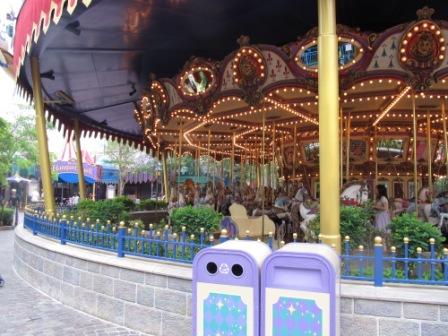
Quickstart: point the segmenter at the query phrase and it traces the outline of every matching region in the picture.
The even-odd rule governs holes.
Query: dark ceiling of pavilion
[[[149,72],[155,73],[159,78],[176,76],[191,55],[220,60],[238,47],[236,40],[241,34],[250,36],[251,43],[280,45],[293,41],[317,25],[317,0],[95,0],[87,10],[80,4],[72,16],[65,14],[58,25],[50,27],[48,33],[41,36],[38,46],[32,50],[40,54],[42,72],[54,70],[55,80],[43,80],[43,89],[48,99],[56,99],[54,93],[60,89],[74,98],[74,106],[53,106],[68,116],[80,115],[83,121],[125,135],[134,137],[140,135],[140,130],[132,116],[133,102],[138,100],[143,87],[147,84]],[[416,10],[426,5],[435,9],[434,19],[448,18],[448,0],[421,1],[391,0],[384,1],[339,0],[337,4],[337,21],[348,26],[357,27],[364,31],[379,32],[401,23],[416,20]],[[30,68],[27,62],[19,80],[27,85],[31,84]]]

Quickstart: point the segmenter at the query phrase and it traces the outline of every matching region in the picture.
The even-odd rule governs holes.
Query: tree
[[[26,176],[25,172],[31,167],[37,166],[39,164],[38,159],[38,147],[37,134],[35,122],[35,115],[33,114],[19,115],[11,127],[16,149],[14,156],[14,162],[18,171],[23,172],[20,174]],[[47,129],[52,129],[54,128],[52,124],[47,124]],[[50,154],[54,157],[53,153]]]
[[[118,194],[120,197],[123,193],[125,185],[125,178],[129,172],[141,172],[145,171],[154,176],[156,175],[156,171],[161,171],[161,165],[158,160],[146,154],[127,145],[119,144],[115,142],[107,142],[105,152],[106,157],[105,162],[115,165],[118,169],[120,174],[118,189]]]
[[[6,185],[6,178],[10,171],[13,160],[14,155],[16,151],[16,144],[11,131],[11,128],[8,122],[2,118],[0,118],[0,188]]]

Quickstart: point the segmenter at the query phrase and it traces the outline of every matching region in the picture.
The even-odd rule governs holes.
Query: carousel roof
[[[46,0],[38,2],[26,0],[18,17],[15,41],[14,67],[20,87],[28,94],[32,94],[29,55],[38,55],[41,63],[42,83],[50,120],[58,120],[70,133],[73,119],[78,118],[84,133],[122,139],[145,148],[176,148],[181,135],[186,150],[208,150],[219,155],[228,155],[234,146],[238,156],[260,156],[261,114],[265,113],[267,142],[291,144],[294,126],[302,143],[309,146],[300,150],[305,158],[318,137],[316,42],[317,5],[315,1],[266,0],[262,1],[174,0],[169,1],[117,0]],[[434,134],[441,134],[439,102],[448,94],[445,78],[448,71],[444,37],[448,32],[448,25],[442,14],[448,12],[448,3],[437,1],[424,2],[436,11],[426,8],[416,13],[422,1],[375,1],[367,7],[361,1],[337,1],[338,26],[340,62],[341,107],[344,120],[351,120],[352,136],[366,139],[361,162],[373,160],[373,136],[374,132],[408,138],[403,145],[403,161],[407,161],[411,116],[410,96],[416,92],[420,127],[424,127],[429,112]]]

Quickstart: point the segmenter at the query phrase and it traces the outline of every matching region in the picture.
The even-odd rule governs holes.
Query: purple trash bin
[[[219,245],[200,251],[196,256],[193,263],[193,287],[192,304],[193,336],[200,336],[217,335],[226,336],[230,335],[237,336],[258,336],[260,329],[260,269],[267,256],[271,254],[270,248],[262,242],[241,240],[229,240]]]
[[[286,245],[269,256],[264,262],[261,273],[261,336],[303,336],[307,335],[322,336],[339,336],[339,258],[335,251],[327,245],[315,244],[292,243]]]

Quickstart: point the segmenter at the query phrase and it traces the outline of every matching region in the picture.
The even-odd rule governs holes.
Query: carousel
[[[295,41],[280,46],[252,44],[248,36],[241,36],[238,40],[239,47],[220,61],[195,57],[190,59],[175,77],[158,79],[152,74],[145,93],[133,112],[141,128],[146,144],[157,150],[169,150],[172,157],[193,156],[199,164],[201,156],[210,157],[222,167],[225,159],[231,163],[226,171],[231,186],[251,186],[277,189],[284,186],[289,196],[296,194],[298,183],[303,184],[315,199],[320,197],[319,176],[319,133],[317,79],[318,50],[317,45],[317,29],[312,29]],[[412,203],[417,191],[427,188],[433,191],[433,182],[447,173],[447,146],[445,101],[448,97],[446,47],[445,36],[448,31],[448,21],[431,19],[435,10],[426,7],[417,11],[416,20],[389,28],[380,33],[368,33],[342,25],[337,25],[340,84],[340,182],[343,202],[354,205],[371,196],[376,184],[384,184],[397,212],[407,207],[409,199]],[[223,178],[223,169],[216,169],[214,161],[213,171]]]
[[[132,145],[159,157],[163,161],[165,196],[173,206],[203,203],[219,207],[230,199],[262,214],[270,207],[292,198],[299,201],[300,225],[305,225],[316,211],[304,206],[304,202],[333,204],[325,213],[325,221],[331,221],[339,210],[335,192],[347,204],[357,204],[372,197],[376,184],[384,185],[397,213],[413,207],[424,193],[427,206],[435,196],[434,183],[448,173],[445,101],[448,97],[448,68],[445,37],[448,33],[448,21],[443,18],[445,7],[418,9],[419,3],[410,1],[404,9],[393,2],[379,2],[374,9],[383,20],[380,24],[372,24],[370,11],[362,6],[341,1],[337,8],[339,22],[331,34],[337,36],[337,65],[339,75],[326,77],[326,72],[319,73],[320,61],[331,57],[319,55],[318,42],[325,27],[314,28],[317,15],[302,15],[315,12],[315,1],[278,5],[275,1],[243,5],[231,1],[219,4],[219,10],[211,11],[201,0],[158,2],[105,0],[64,1],[45,1],[37,9],[27,0],[19,16],[13,68],[22,94],[42,104],[40,114],[63,130],[67,137],[102,137]],[[337,95],[332,97],[324,87],[326,79],[337,83]],[[321,12],[322,20],[335,21],[335,13],[325,17]],[[338,152],[332,167],[330,148]],[[232,14],[232,26],[221,16]],[[429,211],[420,213],[428,218],[435,215]],[[337,231],[327,236],[337,241]],[[194,166],[185,168],[186,157]],[[104,15],[108,18],[99,24],[97,19]],[[389,15],[393,8],[398,11],[395,17]],[[331,193],[331,201],[321,201]],[[328,51],[327,46],[322,43],[319,48]],[[247,16],[236,15],[246,10]],[[302,22],[296,23],[298,12]]]

